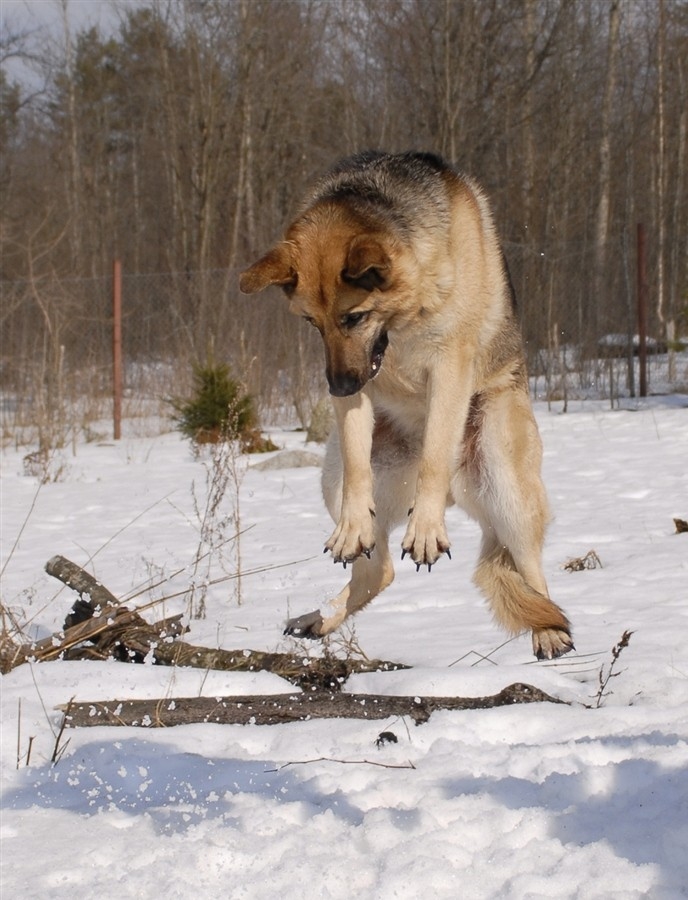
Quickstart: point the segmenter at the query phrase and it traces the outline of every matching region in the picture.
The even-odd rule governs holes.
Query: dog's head
[[[394,238],[380,229],[372,228],[336,204],[322,204],[313,207],[296,220],[287,232],[286,237],[240,276],[240,289],[245,293],[258,292],[271,285],[280,285],[289,299],[291,311],[305,319],[320,331],[325,345],[327,381],[332,395],[341,397],[354,394],[379,373],[388,344],[388,333],[393,324],[395,313],[394,297],[399,286],[400,274],[395,264],[400,251]]]

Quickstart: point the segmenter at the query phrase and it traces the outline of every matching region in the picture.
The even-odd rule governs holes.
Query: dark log
[[[340,692],[314,691],[305,693],[209,698],[204,697],[142,700],[75,702],[57,708],[65,713],[67,727],[78,727],[109,725],[123,725],[147,727],[165,727],[197,723],[269,725],[320,718],[352,718],[376,720],[397,716],[407,716],[419,724],[426,722],[434,711],[484,709],[516,704],[538,702],[565,703],[530,685],[516,682],[496,694],[485,697],[423,697],[350,694]]]

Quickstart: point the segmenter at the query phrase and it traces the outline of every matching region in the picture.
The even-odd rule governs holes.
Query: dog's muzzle
[[[327,371],[330,394],[336,397],[350,396],[361,390],[367,382],[375,377],[379,373],[389,341],[387,333],[383,331],[376,339],[371,352],[368,371],[364,373],[357,371],[347,371],[335,374]]]

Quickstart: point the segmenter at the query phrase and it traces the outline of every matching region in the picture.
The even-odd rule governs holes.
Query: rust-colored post
[[[122,329],[121,288],[121,260],[115,260],[113,266],[113,434],[115,440],[119,440],[121,436],[122,392]]]
[[[648,388],[647,381],[647,295],[646,272],[645,232],[643,223],[638,223],[637,228],[637,295],[638,317],[639,349],[639,397],[646,397]]]

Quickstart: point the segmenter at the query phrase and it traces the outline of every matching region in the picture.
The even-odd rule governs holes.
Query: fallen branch
[[[228,671],[269,671],[305,689],[312,688],[336,691],[353,674],[383,671],[395,671],[410,668],[406,665],[389,661],[361,659],[340,659],[331,655],[320,657],[306,657],[302,654],[274,653],[252,650],[227,650],[199,647],[179,641],[161,644],[152,651],[154,661],[159,664]]]
[[[304,693],[210,698],[205,697],[140,700],[81,702],[58,708],[65,713],[65,719],[69,727],[81,727],[107,725],[153,727],[166,727],[197,723],[269,725],[320,718],[356,718],[373,720],[407,716],[419,724],[427,721],[432,713],[439,710],[458,710],[485,709],[514,704],[538,702],[565,703],[530,685],[516,682],[494,695],[483,697],[423,697],[350,694],[339,692],[316,691]]]
[[[120,601],[91,575],[79,566],[62,556],[56,555],[46,563],[45,569],[48,574],[58,579],[81,595],[86,594],[90,599],[90,605],[94,608],[110,605],[118,605]]]
[[[354,673],[403,670],[410,667],[399,663],[380,660],[356,659],[340,659],[330,654],[319,657],[307,657],[303,654],[271,653],[247,649],[229,650],[191,645],[177,638],[189,629],[181,623],[182,614],[150,624],[136,611],[121,605],[115,595],[79,566],[62,556],[54,556],[46,565],[47,572],[78,592],[80,596],[65,620],[63,632],[54,634],[38,642],[14,647],[2,658],[2,672],[7,671],[28,660],[42,662],[59,659],[114,659],[126,662],[142,662],[146,660],[158,665],[191,667],[224,671],[269,671],[304,689],[335,691]]]

